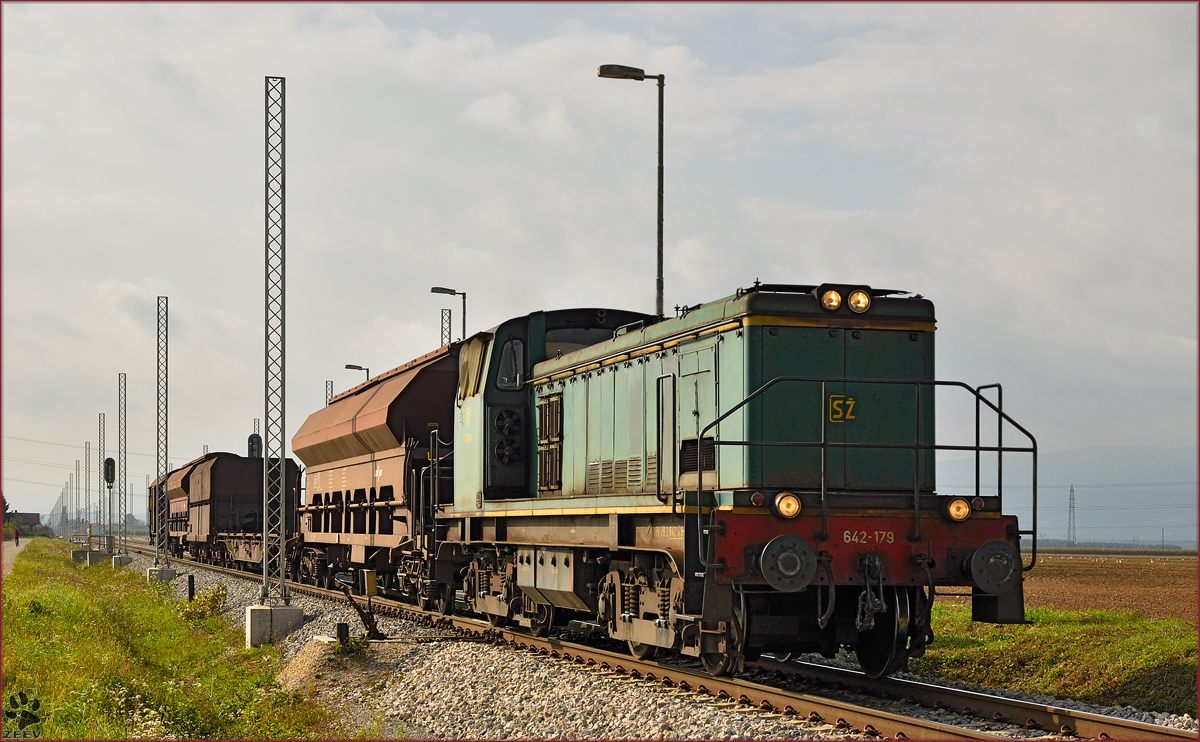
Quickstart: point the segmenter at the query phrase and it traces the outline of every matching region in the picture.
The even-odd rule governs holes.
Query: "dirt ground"
[[[1165,619],[1197,620],[1197,557],[1064,554],[1039,555],[1037,566],[1025,575],[1024,593],[1027,606],[1072,610],[1133,610],[1148,618]],[[970,599],[947,597],[952,602],[965,602]]]

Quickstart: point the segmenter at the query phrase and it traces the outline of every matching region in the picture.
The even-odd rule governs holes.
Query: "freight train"
[[[372,572],[381,593],[445,613],[466,612],[542,635],[561,626],[622,641],[641,659],[663,650],[696,657],[713,675],[739,671],[762,654],[853,651],[866,674],[878,677],[902,668],[932,640],[931,610],[938,586],[971,588],[974,621],[1018,623],[1024,620],[1023,564],[1017,517],[1003,513],[999,486],[958,494],[940,494],[935,485],[935,451],[951,450],[996,458],[1011,453],[1031,454],[1036,528],[1036,441],[978,388],[934,377],[935,308],[919,295],[858,285],[755,284],[728,297],[680,310],[673,319],[607,308],[532,312],[434,351],[349,389],[309,416],[292,439],[292,451],[306,466],[303,491],[289,461],[289,580],[328,587]],[[173,546],[211,561],[255,564],[261,557],[257,509],[202,491],[231,454],[210,454],[167,476]],[[975,445],[938,445],[934,431],[935,390],[965,395],[975,410]],[[1022,446],[980,445],[980,412],[1023,435]],[[261,460],[254,467],[261,510]]]

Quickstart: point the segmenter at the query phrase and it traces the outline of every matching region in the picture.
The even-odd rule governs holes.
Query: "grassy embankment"
[[[23,538],[32,538],[38,536],[53,537],[53,530],[48,527],[39,525],[37,526],[20,526],[19,529]],[[3,540],[8,541],[13,540],[13,533],[16,528],[15,524],[11,522],[7,522],[3,524]]]
[[[274,679],[282,661],[275,647],[244,650],[244,638],[211,610],[186,610],[165,584],[148,584],[144,576],[102,565],[90,568],[71,562],[68,543],[36,538],[21,552],[3,586],[3,681],[7,694],[22,690],[41,699],[45,738],[317,738],[330,735],[327,714],[298,695],[281,692]]]
[[[1197,622],[1147,619],[1131,612],[1084,611],[1080,612],[1027,608],[1026,617],[1033,624],[1003,626],[970,622],[970,605],[935,604],[933,625],[937,637],[922,659],[910,661],[911,671],[939,678],[996,688],[1051,695],[1104,705],[1131,705],[1146,711],[1197,715]]]

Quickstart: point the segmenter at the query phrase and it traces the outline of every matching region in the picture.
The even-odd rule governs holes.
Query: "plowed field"
[[[1130,556],[1126,555],[1049,554],[1039,555],[1036,567],[1025,575],[1024,591],[1026,606],[1073,610],[1090,610],[1136,611],[1147,618],[1197,620],[1197,557]],[[946,597],[951,601],[969,602],[969,598]]]

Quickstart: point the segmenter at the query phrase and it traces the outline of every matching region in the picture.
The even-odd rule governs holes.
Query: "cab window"
[[[524,354],[523,343],[520,339],[512,338],[505,343],[502,350],[497,375],[496,386],[502,390],[518,390],[524,375]]]
[[[460,402],[477,393],[481,374],[481,368],[486,348],[485,342],[478,338],[470,340],[460,351],[459,362],[459,389],[458,398]]]

